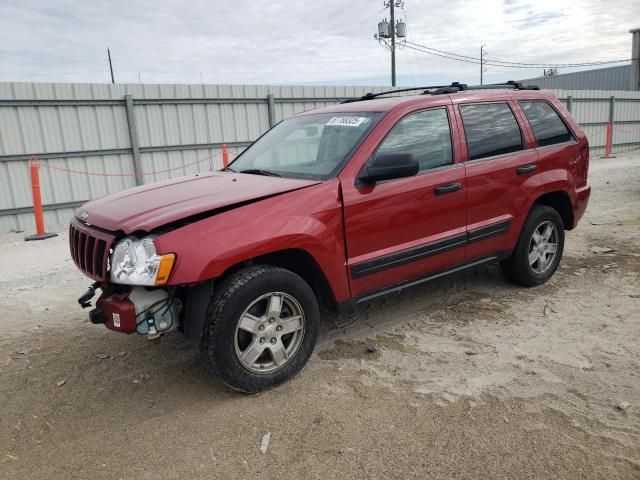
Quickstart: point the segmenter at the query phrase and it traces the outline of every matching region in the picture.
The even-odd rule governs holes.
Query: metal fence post
[[[609,139],[610,145],[610,153],[611,153],[613,146],[614,125],[615,111],[615,96],[611,96],[609,102],[609,115],[610,135]]]
[[[133,160],[133,166],[136,185],[142,185],[144,182],[142,173],[139,144],[137,128],[134,112],[134,107],[132,95],[128,94],[125,97],[125,103],[127,122],[131,148],[131,152]]]
[[[275,99],[273,94],[269,93],[267,96],[268,116],[269,126],[270,128],[274,126],[275,124]]]
[[[566,107],[569,112],[572,113],[572,97],[573,96],[569,95],[567,97],[567,103]]]
[[[614,121],[615,103],[615,96],[611,96],[609,100],[609,121],[613,126]]]

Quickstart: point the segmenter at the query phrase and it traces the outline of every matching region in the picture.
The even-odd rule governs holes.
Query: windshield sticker
[[[333,117],[327,122],[326,126],[345,126],[356,127],[360,126],[363,122],[367,120],[367,117],[343,116],[336,116],[338,117]]]

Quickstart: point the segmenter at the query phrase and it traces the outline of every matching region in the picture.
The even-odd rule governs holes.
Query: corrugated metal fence
[[[36,154],[40,162],[41,187],[47,226],[66,223],[76,207],[84,201],[134,186],[206,170],[221,168],[221,145],[226,142],[232,157],[278,121],[301,111],[335,103],[345,98],[383,90],[388,87],[185,85],[145,85],[0,83],[0,232],[15,229],[33,230],[32,202],[28,166],[29,155]],[[614,152],[640,147],[640,92],[556,91],[586,130],[596,155],[603,149],[607,122],[614,118]]]
[[[631,65],[622,65],[576,72],[520,80],[522,83],[534,85],[547,89],[583,90],[598,89],[607,89],[628,91],[633,90],[631,79]]]

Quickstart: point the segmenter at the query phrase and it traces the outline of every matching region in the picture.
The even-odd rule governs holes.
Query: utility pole
[[[110,53],[110,49],[109,48],[107,49],[109,65],[111,77],[111,83],[114,84],[115,84],[113,69],[111,57]]]
[[[395,52],[395,16],[394,12],[395,4],[395,0],[389,0],[390,16],[390,26],[391,48],[391,78],[392,86],[395,87],[396,85],[396,75]]]
[[[386,19],[379,23],[378,24],[378,33],[374,35],[374,38],[383,43],[390,49],[391,55],[391,82],[392,86],[396,87],[396,58],[395,54],[396,44],[396,36],[399,38],[406,38],[406,24],[402,21],[395,22],[395,8],[403,6],[402,0],[389,0],[383,3],[384,7],[390,9],[390,23]],[[389,44],[386,40],[390,40]]]
[[[480,54],[480,85],[483,85],[483,73],[486,71],[484,65],[484,58],[486,54],[486,51],[484,51],[484,47],[487,45],[481,45]]]

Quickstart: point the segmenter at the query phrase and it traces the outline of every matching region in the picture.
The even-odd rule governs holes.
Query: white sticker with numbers
[[[120,319],[120,315],[117,313],[113,313],[112,315],[114,327],[119,328],[121,325]]]
[[[357,127],[361,125],[368,117],[346,116],[337,116],[331,118],[327,123],[328,126],[344,126]]]

